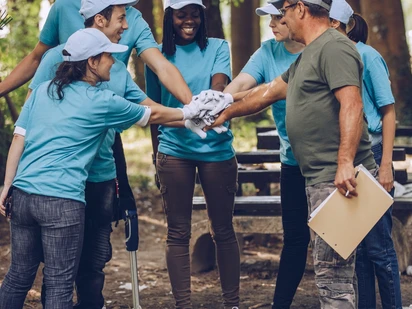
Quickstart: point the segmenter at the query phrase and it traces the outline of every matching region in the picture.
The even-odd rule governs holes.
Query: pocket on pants
[[[160,192],[162,196],[162,203],[165,214],[167,214],[167,204],[165,196],[166,195],[168,190],[167,186],[163,185],[160,185]]]
[[[345,260],[341,257],[339,255],[336,251],[323,240],[320,236],[316,235],[315,241],[315,245],[314,262],[321,267],[332,267],[350,265],[354,263],[355,256],[353,252],[347,260]]]

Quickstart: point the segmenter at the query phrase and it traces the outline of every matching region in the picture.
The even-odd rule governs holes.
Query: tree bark
[[[203,3],[206,7],[206,22],[208,34],[208,37],[219,38],[225,39],[224,38],[223,24],[222,22],[220,9],[219,2],[218,0],[203,0]]]
[[[347,0],[347,1],[354,11],[356,13],[360,13],[361,11],[360,0]]]
[[[400,0],[370,0],[368,1],[361,1],[361,11],[364,18],[368,21],[369,27],[369,43],[380,52],[387,63],[389,68],[392,88],[396,102],[397,119],[403,124],[412,124],[412,112],[411,108],[412,104],[412,78],[410,56],[406,38],[402,6]]]
[[[249,1],[240,2],[236,5],[232,3],[231,6],[231,36],[232,44],[231,48],[232,52],[232,61],[233,77],[235,77],[241,70],[255,50],[260,47],[260,30],[259,17],[255,14],[255,10],[260,4],[260,0],[247,0]]]

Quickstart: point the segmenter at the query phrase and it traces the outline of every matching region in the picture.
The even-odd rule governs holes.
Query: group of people
[[[0,84],[0,97],[33,78],[26,102],[16,124],[7,162],[4,189],[0,196],[0,212],[10,218],[11,236],[11,265],[0,289],[0,309],[21,309],[40,263],[44,262],[42,300],[45,308],[73,308],[73,282],[76,287],[77,309],[103,309],[104,266],[111,258],[110,236],[113,220],[117,220],[122,210],[136,208],[127,178],[125,160],[119,133],[132,125],[159,124],[156,170],[167,222],[166,261],[176,308],[191,309],[189,240],[191,233],[192,198],[197,171],[205,196],[212,234],[216,249],[224,308],[235,309],[242,307],[239,296],[240,276],[240,253],[232,222],[235,196],[237,189],[237,163],[232,143],[233,135],[227,124],[230,119],[258,112],[271,105],[281,142],[281,192],[284,241],[273,300],[273,308],[289,308],[304,273],[308,246],[312,241],[316,283],[322,308],[376,308],[375,275],[378,283],[383,308],[402,308],[398,264],[391,236],[392,221],[390,208],[349,258],[345,261],[317,235],[311,234],[307,225],[308,215],[336,188],[348,198],[357,196],[354,165],[363,164],[375,176],[385,189],[393,194],[392,152],[395,127],[394,99],[391,92],[387,66],[378,52],[366,44],[368,30],[366,22],[343,0],[273,0],[255,11],[259,16],[271,15],[270,25],[275,38],[262,43],[236,78],[232,79],[228,41],[207,37],[205,7],[201,0],[164,0],[163,43],[158,45],[139,11],[134,8],[135,0],[57,0],[52,7],[35,49]],[[146,65],[146,94],[134,83],[126,68],[133,47]]]

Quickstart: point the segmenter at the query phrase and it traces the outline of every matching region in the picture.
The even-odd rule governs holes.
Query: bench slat
[[[270,163],[275,163],[280,162],[280,151],[278,150],[257,150],[259,151],[242,152],[238,152],[237,151],[236,156],[238,163],[243,164],[249,164]]]
[[[280,196],[235,196],[235,215],[258,215],[281,216],[281,203]],[[412,210],[412,197],[398,197],[394,199],[393,210]],[[203,196],[194,196],[193,199],[193,209],[195,210],[206,209],[206,205],[205,200]]]

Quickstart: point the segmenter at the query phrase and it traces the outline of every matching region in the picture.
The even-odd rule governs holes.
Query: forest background
[[[361,13],[368,22],[370,31],[368,43],[380,52],[388,64],[392,88],[396,101],[397,120],[404,125],[412,125],[412,79],[411,66],[412,26],[412,0],[347,0],[356,12]],[[270,17],[259,18],[255,13],[256,8],[265,4],[266,0],[202,0],[206,7],[209,37],[225,38],[229,41],[232,53],[232,66],[233,78],[237,75],[253,53],[263,41],[273,37],[268,26]],[[0,81],[7,77],[11,70],[35,47],[41,29],[53,0],[0,0],[0,10],[6,9],[14,19],[0,34]],[[153,168],[150,164],[151,143],[149,129],[136,128],[123,133],[126,144],[126,152],[133,153],[126,158],[130,164],[129,173],[139,186],[148,187],[152,183],[150,175]],[[3,182],[5,163],[12,136],[13,125],[24,103],[28,83],[0,99],[0,183]],[[250,150],[256,143],[254,126],[273,123],[269,112],[264,112],[259,114],[232,121],[232,130],[235,136],[234,147],[238,150]],[[162,33],[163,9],[162,0],[141,0],[136,6],[142,13],[152,30],[157,41],[161,43]],[[138,85],[144,90],[144,65],[134,53],[129,64],[129,69]]]

